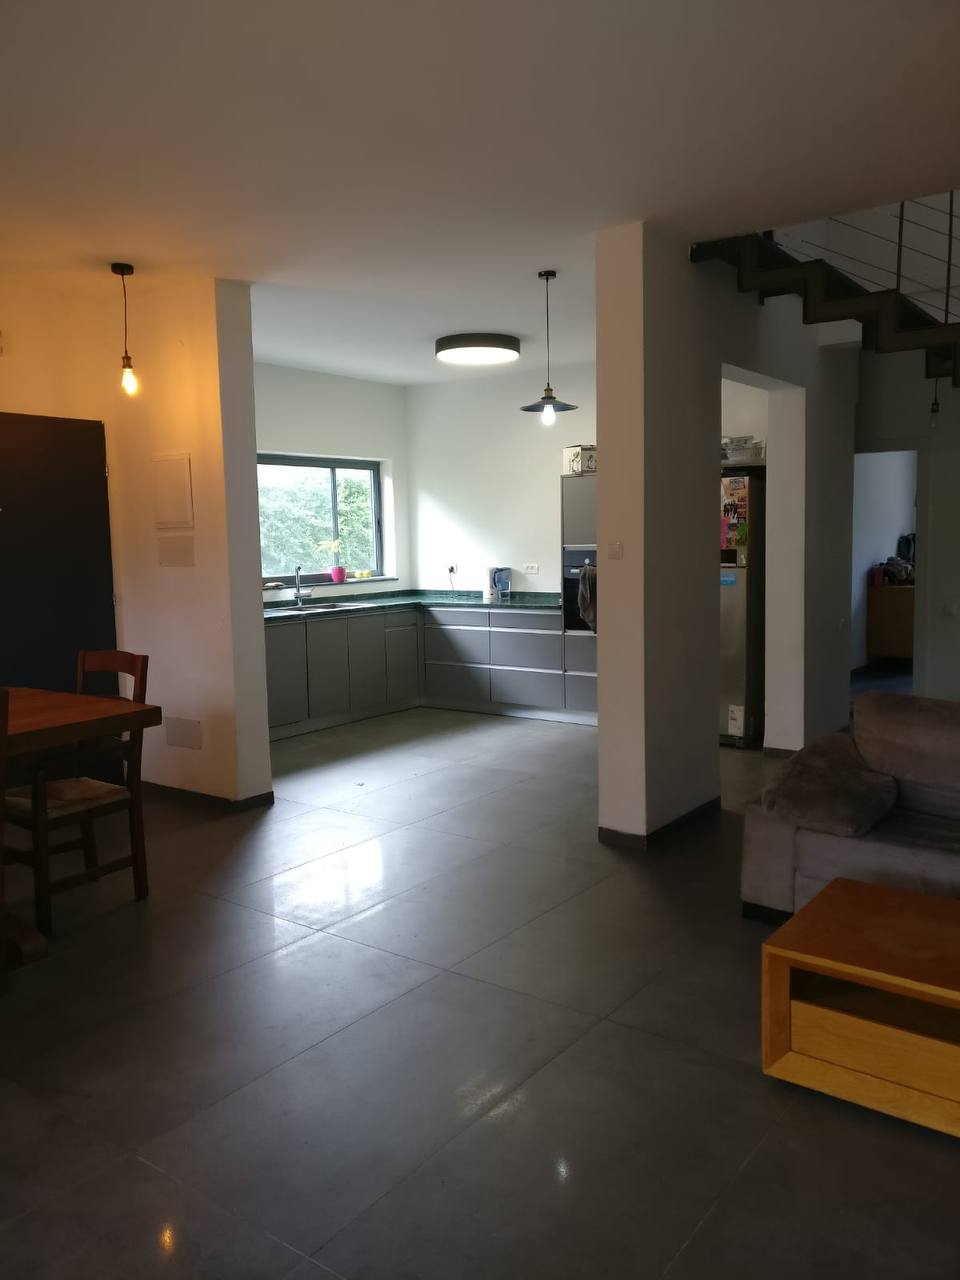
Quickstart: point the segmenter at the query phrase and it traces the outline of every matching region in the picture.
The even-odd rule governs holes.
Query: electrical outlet
[[[456,564],[450,564],[448,568],[448,574],[454,575],[458,572],[458,568]]]
[[[539,564],[534,562],[527,562],[522,565],[522,571],[525,575],[532,576],[539,574]]]

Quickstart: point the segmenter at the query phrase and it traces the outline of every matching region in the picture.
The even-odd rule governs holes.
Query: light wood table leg
[[[761,1010],[762,1040],[762,1070],[767,1071],[791,1049],[790,1020],[791,1013],[790,998],[790,963],[782,957],[772,954],[764,947],[762,955],[762,987]]]

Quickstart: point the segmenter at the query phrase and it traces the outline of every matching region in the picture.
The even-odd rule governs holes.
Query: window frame
[[[371,472],[372,503],[374,526],[374,545],[376,568],[369,579],[347,579],[347,581],[367,581],[384,577],[381,474],[381,464],[379,460],[258,452],[256,456],[257,465],[300,466],[331,470],[331,504],[334,539],[340,538],[336,478],[336,470],[362,470]],[[329,572],[301,573],[301,583],[313,586],[333,583]],[[281,582],[286,586],[295,586],[295,574],[260,575],[262,582]]]

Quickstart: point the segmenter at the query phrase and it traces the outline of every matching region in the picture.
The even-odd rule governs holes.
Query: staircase
[[[960,321],[954,320],[950,309],[954,214],[952,193],[949,194],[949,230],[939,233],[947,238],[945,265],[944,317],[942,321],[904,292],[901,266],[904,255],[904,204],[899,205],[898,234],[896,242],[896,269],[867,263],[893,279],[894,287],[870,289],[853,278],[853,274],[821,258],[802,259],[777,241],[773,232],[755,233],[693,244],[689,253],[692,263],[720,260],[736,268],[739,292],[756,292],[761,302],[768,297],[795,294],[802,298],[804,324],[853,319],[862,325],[862,348],[880,353],[924,350],[926,377],[950,379],[954,387],[960,387]],[[831,250],[832,256],[860,264],[863,259]],[[924,252],[906,245],[907,254]]]

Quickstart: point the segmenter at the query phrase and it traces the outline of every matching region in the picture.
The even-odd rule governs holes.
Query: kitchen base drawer
[[[463,608],[426,607],[424,611],[426,620],[428,625],[448,626],[469,626],[485,628],[489,626],[489,616],[488,611]]]
[[[595,635],[590,633],[581,634],[565,634],[564,639],[564,669],[569,672],[588,673],[596,674],[597,666],[597,640]]]
[[[597,708],[597,676],[573,674],[566,674],[564,678],[565,694],[565,706],[567,710],[595,712]]]
[[[490,631],[490,661],[492,665],[506,667],[527,667],[549,672],[560,672],[562,668],[562,648],[563,638],[559,633],[551,634],[520,631]]]
[[[563,677],[560,673],[526,670],[510,670],[491,668],[491,697],[494,702],[515,704],[533,707],[559,709],[563,707]]]
[[[490,671],[487,667],[426,662],[425,667],[425,692],[428,697],[439,698],[447,698],[469,702],[489,702],[491,697],[490,682]]]
[[[490,660],[490,632],[483,629],[425,627],[424,632],[424,653],[426,662],[486,665]]]
[[[525,630],[554,632],[562,630],[562,617],[559,610],[550,611],[524,610],[502,610],[490,609],[490,627],[511,630]]]
[[[419,621],[418,611],[414,610],[398,609],[400,610],[387,610],[384,615],[384,624],[386,629],[393,629],[402,627],[417,626]]]

